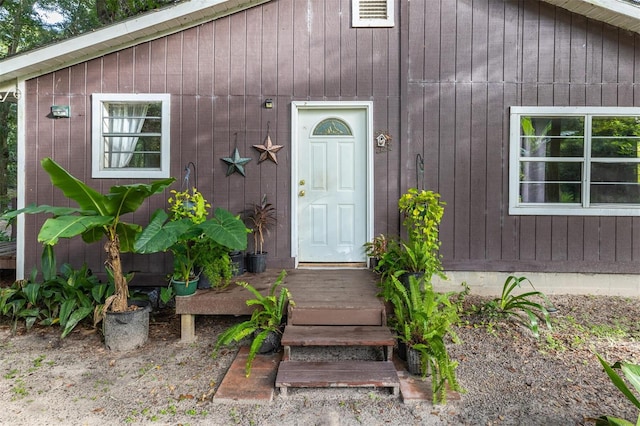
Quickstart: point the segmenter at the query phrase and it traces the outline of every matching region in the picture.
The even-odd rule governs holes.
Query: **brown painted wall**
[[[111,179],[91,180],[90,95],[96,93],[168,92],[172,94],[171,173],[178,179],[189,160],[197,166],[197,188],[214,204],[239,213],[267,193],[268,200],[277,206],[278,222],[265,244],[269,257],[269,267],[292,267],[290,240],[290,188],[291,100],[374,100],[375,127],[399,135],[399,27],[388,29],[351,29],[349,0],[329,0],[308,2],[278,0],[176,34],[130,48],[29,81],[28,116],[36,119],[29,125],[27,138],[30,142],[27,181],[27,203],[59,203],[66,202],[58,190],[52,192],[48,177],[38,166],[40,158],[50,155],[78,177],[105,191],[113,184],[130,183]],[[376,231],[397,232],[397,216],[394,205],[399,196],[398,150],[376,156],[375,167],[391,185],[376,188]],[[88,251],[79,239],[57,249],[59,260],[73,259],[74,265],[88,261],[96,271],[102,269],[100,247]],[[126,266],[132,269],[161,275],[169,272],[171,264],[161,257],[138,256]],[[250,158],[245,179],[238,174],[226,177],[227,166],[219,159],[229,156],[235,146],[236,137],[241,156]],[[268,126],[274,144],[286,146],[278,153],[278,166],[268,160],[258,165],[259,154],[251,145],[264,143]],[[27,271],[40,257],[40,247],[33,243],[42,220],[28,218]],[[68,120],[46,119],[51,104],[71,104],[72,117]],[[133,219],[144,224],[155,208],[164,206],[165,197],[158,196]],[[273,98],[275,106],[271,111],[261,107],[265,98]],[[387,226],[390,217],[396,226]],[[388,205],[394,207],[387,216]]]
[[[409,28],[404,28],[409,60],[406,105],[409,117],[406,130],[411,146],[401,160],[404,167],[410,171],[403,183],[411,185],[416,153],[425,157],[426,187],[438,190],[447,204],[441,230],[445,267],[456,270],[533,271],[640,272],[640,217],[510,216],[508,210],[509,107],[516,105],[575,106],[640,106],[640,35],[627,32],[541,2],[526,0],[484,1],[443,0],[409,2],[401,14]]]
[[[90,180],[90,94],[100,92],[172,92],[172,174],[178,178],[189,160],[197,164],[198,187],[212,203],[238,213],[265,193],[278,208],[278,224],[266,244],[272,267],[291,267],[290,248],[290,102],[296,100],[372,100],[374,104],[374,130],[387,130],[393,137],[392,151],[375,155],[375,233],[397,234],[400,225],[395,203],[404,189],[416,185],[416,155],[421,154],[425,160],[425,188],[440,191],[447,205],[441,231],[445,267],[459,270],[640,272],[640,218],[590,217],[516,217],[508,215],[508,107],[515,105],[640,105],[640,37],[533,0],[397,0],[395,29],[354,29],[350,27],[350,0],[275,0],[262,6],[28,81],[27,117],[34,119],[28,124],[27,203],[62,203],[64,199],[37,165],[42,157],[51,156],[100,190],[128,181]],[[73,241],[58,248],[59,260],[86,261],[95,269],[101,269],[101,249],[87,250],[81,241]],[[247,176],[225,176],[226,166],[219,160],[232,152],[236,135],[240,154],[254,158],[247,167]],[[162,276],[171,267],[162,256],[136,256],[126,267]],[[263,143],[269,123],[273,142],[286,147],[278,153],[279,164],[257,162],[258,154],[250,145]],[[29,217],[27,232],[27,270],[38,261],[41,248],[33,243],[41,222]],[[46,118],[51,104],[71,104],[72,118],[56,121]],[[164,198],[158,196],[133,219],[144,223],[153,209],[164,206]],[[275,108],[269,111],[260,107],[265,98],[274,98]]]

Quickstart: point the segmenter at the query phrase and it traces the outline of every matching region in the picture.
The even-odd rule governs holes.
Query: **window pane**
[[[601,163],[593,162],[591,165],[591,182],[607,182],[630,183],[636,183],[640,182],[640,163]]]
[[[581,190],[582,162],[522,162],[520,171],[521,181],[520,190],[521,202],[528,203],[540,203],[544,202],[559,203],[564,203],[579,202],[581,199]]]
[[[523,183],[520,185],[521,203],[575,203],[577,204],[581,202],[581,183]]]
[[[527,181],[531,182],[540,181],[561,181],[580,182],[582,179],[582,162],[551,162],[533,161],[531,162],[522,162],[520,171],[521,181]]]
[[[584,119],[581,117],[568,117],[564,118],[552,117],[521,117],[521,156],[526,157],[580,157],[584,156]]]
[[[640,204],[640,184],[592,184],[590,188],[590,198],[592,204],[605,203],[632,204]]]

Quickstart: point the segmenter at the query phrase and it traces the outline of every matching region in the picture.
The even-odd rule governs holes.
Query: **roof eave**
[[[102,56],[109,53],[168,35],[223,17],[272,0],[190,0],[138,16],[134,18],[47,46],[26,52],[0,61],[0,92],[10,92],[15,90],[18,80],[25,80]]]
[[[617,0],[542,0],[546,2],[590,18],[599,21],[633,32],[640,33],[640,5],[633,4],[627,1]]]

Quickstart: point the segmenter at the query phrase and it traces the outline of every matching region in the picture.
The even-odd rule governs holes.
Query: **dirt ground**
[[[527,329],[511,321],[488,323],[473,315],[467,315],[456,329],[463,343],[449,345],[452,358],[459,361],[458,378],[466,393],[451,397],[446,405],[434,406],[430,403],[407,405],[386,390],[303,389],[291,390],[287,399],[277,395],[270,405],[213,402],[212,398],[235,354],[233,347],[211,358],[216,335],[239,318],[229,317],[197,317],[196,332],[199,337],[196,343],[184,345],[179,342],[179,319],[170,309],[153,313],[150,326],[150,340],[143,348],[127,353],[113,353],[104,349],[99,332],[87,326],[80,327],[64,340],[58,339],[58,329],[36,328],[27,333],[21,326],[14,335],[6,318],[0,321],[0,424],[21,425],[65,424],[74,425],[132,424],[185,425],[459,425],[557,425],[590,424],[589,418],[608,413],[635,421],[638,412],[610,382],[594,355],[596,351],[612,363],[618,359],[640,362],[640,307],[636,299],[583,296],[553,296],[552,300],[559,310],[553,317],[554,328],[535,340]],[[485,299],[470,295],[466,307],[483,303]]]

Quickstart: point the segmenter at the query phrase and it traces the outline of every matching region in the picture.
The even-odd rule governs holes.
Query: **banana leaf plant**
[[[128,310],[128,299],[129,295],[127,278],[122,270],[121,253],[133,251],[135,238],[141,232],[142,226],[122,221],[122,216],[136,211],[148,197],[161,192],[176,179],[170,178],[153,181],[149,184],[114,185],[107,194],[101,194],[76,178],[49,157],[41,161],[42,168],[49,174],[52,184],[61,190],[66,197],[76,202],[79,207],[60,207],[44,205],[37,206],[32,205],[25,208],[7,213],[3,218],[10,220],[23,213],[28,214],[48,213],[54,215],[45,221],[38,234],[38,241],[47,246],[53,246],[62,238],[72,238],[80,235],[86,243],[98,242],[106,236],[107,241],[104,247],[107,254],[105,265],[108,275],[114,279],[115,293],[106,300],[102,313],[109,309],[114,312],[122,312]]]

